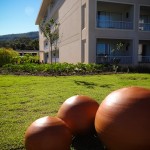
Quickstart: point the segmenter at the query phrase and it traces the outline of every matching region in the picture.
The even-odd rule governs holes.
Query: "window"
[[[97,44],[97,55],[105,55],[105,44],[103,43],[99,43],[101,44]]]
[[[97,56],[103,56],[111,54],[110,53],[110,47],[108,43],[97,43]]]
[[[113,21],[122,21],[122,14],[120,13],[110,13],[110,20]]]
[[[108,12],[98,11],[97,14],[98,23],[98,27],[107,28],[119,28],[118,25],[121,21],[122,23],[122,13]]]
[[[48,48],[48,41],[46,41],[48,40],[44,41],[44,49],[47,50]]]
[[[102,21],[121,21],[122,19],[122,13],[108,12],[98,11],[98,19]]]
[[[110,20],[110,16],[109,13],[105,12],[98,11],[98,17],[97,15],[98,21],[98,26],[103,28],[108,27],[107,21],[108,22]]]
[[[99,56],[113,56],[114,54],[114,50],[116,43],[115,41],[106,41],[108,40],[104,41],[99,39],[97,39],[96,50],[96,55]]]
[[[84,40],[82,41],[82,45],[81,58],[81,62],[84,63],[85,61],[85,57],[86,45],[86,40]]]
[[[82,7],[82,28],[83,30],[86,26],[86,5],[85,3]]]

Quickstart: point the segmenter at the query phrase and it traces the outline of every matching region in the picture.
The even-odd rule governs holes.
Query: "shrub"
[[[12,73],[23,74],[21,73],[38,74],[56,75],[72,75],[77,74],[75,75],[92,74],[96,74],[103,71],[103,65],[91,64],[84,64],[80,63],[76,64],[62,63],[44,64],[26,63],[22,63],[24,64],[7,64],[2,67],[3,71],[3,72]]]
[[[18,52],[17,52],[12,49],[0,48],[0,67],[1,67],[6,64],[10,63],[14,63],[14,58],[18,56],[19,55]]]
[[[28,74],[47,75],[54,75],[58,76],[65,75],[80,75],[97,74],[107,72],[114,72],[114,71],[111,65],[97,64],[84,64],[80,63],[76,64],[62,63],[44,64],[30,63],[23,63],[21,64],[9,64],[3,65],[0,70],[1,73],[11,73],[24,74]],[[137,66],[118,66],[117,71],[118,72],[143,73],[150,73],[150,67],[148,66],[143,66],[139,65]]]
[[[12,61],[16,64],[20,64],[29,63],[39,63],[39,56],[33,56],[29,54],[25,54],[24,56],[17,56],[12,59],[15,61]]]

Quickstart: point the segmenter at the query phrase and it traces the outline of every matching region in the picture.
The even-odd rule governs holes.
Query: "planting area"
[[[106,75],[72,76],[60,76],[54,77],[32,76],[28,76],[0,75],[0,150],[21,150],[25,149],[23,144],[24,140],[24,135],[27,128],[32,122],[41,117],[48,116],[56,116],[58,110],[63,102],[70,97],[74,95],[86,95],[93,98],[100,104],[103,99],[111,92],[120,88],[130,86],[139,86],[147,88],[150,88],[150,74],[112,74],[110,75]],[[81,150],[85,150],[84,149],[85,144]],[[92,147],[91,150],[97,149]],[[79,142],[75,141],[77,143],[81,143]]]

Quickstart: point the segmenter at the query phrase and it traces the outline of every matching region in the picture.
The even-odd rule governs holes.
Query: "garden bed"
[[[63,63],[45,64],[26,63],[22,63],[24,64],[7,64],[2,66],[4,67],[0,67],[0,74],[6,74],[23,75],[27,75],[46,76],[61,76],[80,75],[90,75],[105,74],[124,73],[150,73],[150,66],[118,66],[117,69],[112,65],[98,64],[85,64],[81,63],[75,64]]]

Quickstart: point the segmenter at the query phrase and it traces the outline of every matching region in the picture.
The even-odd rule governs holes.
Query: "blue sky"
[[[38,31],[38,27],[35,23],[40,7],[42,2],[42,0],[0,0],[0,35],[13,34],[20,33],[24,33],[34,31]]]

